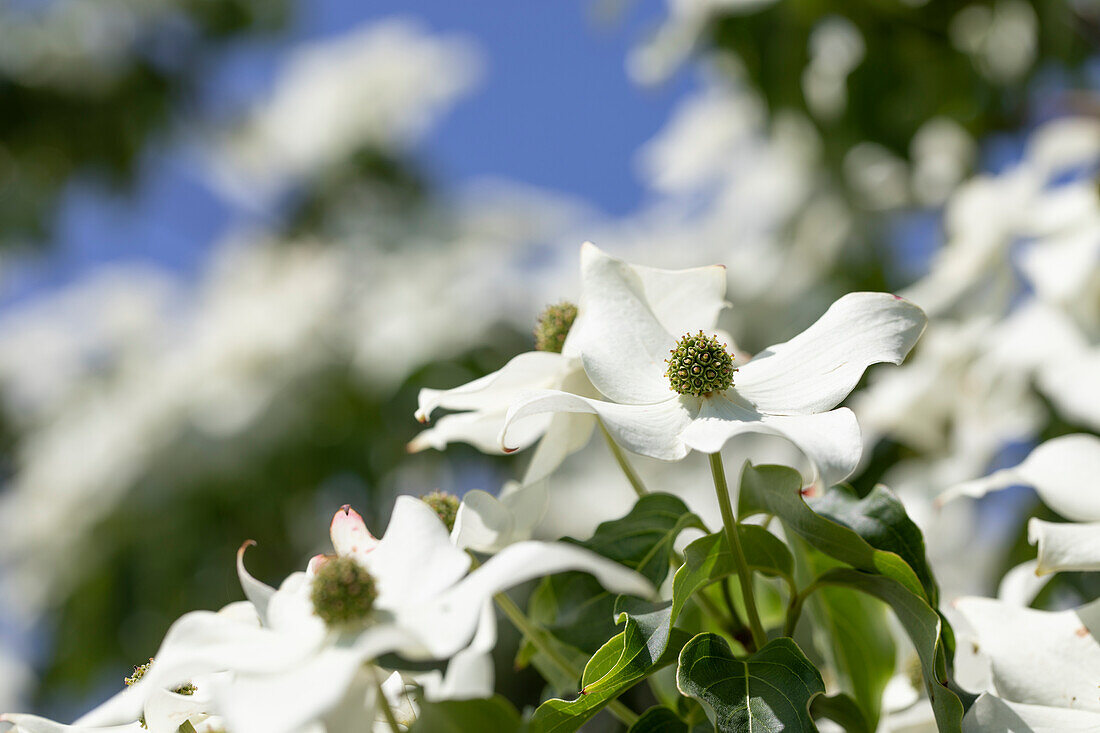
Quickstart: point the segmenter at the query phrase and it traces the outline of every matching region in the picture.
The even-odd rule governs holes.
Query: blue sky
[[[486,72],[479,87],[450,113],[423,145],[419,159],[445,190],[482,177],[501,177],[577,196],[609,214],[624,214],[635,208],[645,195],[635,170],[634,153],[661,127],[675,103],[692,87],[691,75],[685,72],[659,88],[640,88],[628,78],[624,63],[628,50],[656,26],[664,12],[663,0],[626,1],[622,14],[610,21],[598,17],[599,0],[542,3],[498,1],[459,4],[449,0],[399,1],[314,0],[300,3],[294,25],[277,40],[238,44],[227,50],[205,85],[207,108],[218,111],[259,95],[270,84],[287,52],[303,41],[333,36],[366,22],[396,15],[417,19],[432,32],[465,34],[482,49]],[[56,240],[48,257],[25,263],[8,263],[0,303],[16,301],[69,282],[101,263],[127,261],[151,263],[190,275],[200,270],[210,246],[242,216],[208,187],[203,164],[185,144],[170,145],[148,151],[137,191],[124,198],[88,181],[75,183],[65,194],[59,213]]]

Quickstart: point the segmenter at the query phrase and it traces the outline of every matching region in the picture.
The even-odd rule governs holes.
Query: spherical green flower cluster
[[[681,394],[700,396],[729,389],[733,383],[733,357],[727,353],[725,344],[720,344],[716,336],[707,337],[700,330],[697,335],[686,334],[678,341],[675,349],[670,350],[671,357],[665,361],[668,365],[666,373],[670,383],[671,389]]]
[[[457,513],[460,503],[459,499],[452,494],[438,490],[422,496],[421,498],[439,517],[449,532],[453,529],[457,517]]]
[[[535,350],[561,353],[566,338],[577,316],[577,308],[573,303],[563,302],[556,305],[550,305],[539,316],[534,330]]]
[[[313,581],[311,597],[315,613],[331,628],[360,624],[368,617],[372,610],[377,596],[376,584],[369,571],[353,558],[337,556],[327,561],[318,569]]]

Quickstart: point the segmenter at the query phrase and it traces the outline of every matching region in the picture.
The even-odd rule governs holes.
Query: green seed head
[[[671,389],[681,394],[700,396],[729,389],[733,383],[733,358],[727,352],[724,344],[720,344],[716,336],[707,337],[700,330],[697,335],[687,334],[678,341],[675,349],[670,350],[671,357],[666,360],[668,367],[666,373],[670,383]]]
[[[154,660],[151,657],[148,661],[140,665],[136,665],[131,676],[125,678],[124,681],[126,686],[131,686],[137,683],[145,674],[151,666]]]
[[[370,614],[377,596],[377,589],[373,578],[367,570],[353,558],[337,556],[324,563],[317,571],[313,581],[311,597],[315,613],[331,628],[335,628],[362,624]]]
[[[430,493],[422,496],[421,498],[439,517],[449,532],[453,529],[455,523],[460,502],[458,498],[452,494],[441,491],[434,491]]]
[[[550,305],[539,316],[534,330],[535,350],[561,353],[564,343],[577,315],[577,307],[570,302],[563,302],[556,305]]]
[[[136,665],[131,676],[124,678],[125,686],[131,686],[135,684],[143,678],[155,661],[151,657],[148,661],[140,665]],[[191,696],[198,690],[192,683],[187,683],[172,690],[177,694]],[[148,728],[143,713],[139,718],[138,722],[142,728]]]
[[[135,666],[131,676],[124,678],[125,686],[131,686],[135,684],[144,677],[154,662],[152,657],[148,661],[140,665]],[[193,684],[188,683],[171,690],[177,694],[186,695],[193,695],[197,689]]]

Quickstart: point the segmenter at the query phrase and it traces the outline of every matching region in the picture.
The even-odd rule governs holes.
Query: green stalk
[[[541,632],[526,616],[522,610],[505,593],[497,593],[494,597],[497,606],[501,609],[511,622],[526,638],[530,640],[539,651],[564,674],[573,679],[581,679],[581,673],[573,667],[572,663],[551,646],[545,643],[542,637]],[[617,718],[628,727],[632,725],[638,720],[638,716],[618,700],[611,700],[607,705],[608,710]]]
[[[756,603],[752,575],[741,542],[738,523],[733,512],[725,473],[720,453],[714,453],[709,456],[712,475],[728,543],[736,563],[750,629],[755,647],[759,650],[767,641],[766,634],[761,623]]]
[[[640,478],[629,463],[628,459],[620,447],[615,441],[601,421],[598,422],[600,429],[614,457],[639,498],[649,493]]]

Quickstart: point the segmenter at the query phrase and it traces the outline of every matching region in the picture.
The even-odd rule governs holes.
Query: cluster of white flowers
[[[1066,118],[1037,129],[1017,166],[963,182],[974,144],[956,124],[933,119],[914,140],[910,165],[877,146],[856,145],[844,161],[850,186],[870,209],[945,202],[945,240],[924,277],[900,294],[835,294],[827,278],[850,239],[853,212],[819,176],[820,142],[804,119],[782,116],[769,121],[762,102],[746,87],[711,73],[640,156],[655,202],[623,220],[601,220],[550,195],[512,189],[429,210],[418,222],[372,222],[355,242],[226,241],[195,289],[157,273],[112,272],[0,321],[0,394],[22,432],[12,481],[0,497],[5,598],[33,618],[87,570],[79,551],[91,531],[143,477],[170,461],[192,431],[216,440],[236,460],[295,429],[292,387],[336,365],[350,365],[371,389],[390,390],[416,368],[476,344],[495,321],[526,329],[541,305],[576,296],[559,350],[521,353],[498,371],[458,388],[422,391],[416,417],[431,424],[409,446],[415,452],[461,440],[494,455],[531,448],[523,478],[498,494],[471,490],[461,500],[450,536],[424,502],[399,498],[386,536],[376,542],[353,510],[338,511],[331,531],[337,558],[352,558],[377,584],[370,623],[336,633],[317,615],[312,595],[323,557],[272,590],[239,569],[248,602],[185,616],[173,627],[143,678],[70,728],[24,715],[6,719],[28,733],[148,729],[341,732],[349,719],[414,719],[422,700],[487,696],[493,689],[487,655],[496,642],[490,599],[507,586],[569,568],[594,572],[609,589],[648,595],[642,579],[592,554],[532,537],[589,536],[597,523],[626,513],[632,483],[673,489],[711,527],[722,520],[699,453],[800,466],[810,493],[857,474],[885,437],[908,452],[884,476],[923,531],[933,567],[949,598],[964,594],[947,612],[960,629],[959,683],[981,696],[966,718],[972,730],[1001,730],[1020,720],[1037,730],[1092,730],[1100,725],[1094,682],[1100,670],[1097,604],[1055,613],[1027,608],[1053,572],[1100,569],[1100,507],[1086,489],[1100,472],[1100,443],[1088,433],[1051,439],[1018,466],[982,477],[1006,446],[1036,442],[1053,411],[1082,430],[1100,431],[1100,210],[1092,174],[1100,160],[1100,123]],[[302,51],[246,126],[217,142],[218,180],[252,203],[365,147],[399,148],[416,139],[474,81],[477,58],[463,41],[433,39],[406,22],[387,22]],[[1023,482],[1068,522],[1030,522],[1040,557],[1007,575],[996,600],[985,598],[999,545],[976,528],[974,497]],[[980,28],[960,13],[957,42],[1001,78],[1031,62],[1004,49],[1028,22],[1015,3],[1003,2]],[[654,78],[690,50],[712,9],[764,3],[680,2],[652,45],[632,59],[638,75]],[[836,84],[861,61],[862,43],[845,25],[823,26],[807,77],[823,117],[836,113]],[[669,392],[680,340],[700,332],[724,340],[735,371],[731,385],[700,371],[703,387]],[[885,704],[885,731],[936,730],[931,710],[910,681],[903,652]],[[409,659],[451,660],[445,672],[423,673],[374,664],[391,651]],[[582,228],[615,254],[675,271],[632,265],[586,244],[577,278],[574,241]],[[877,372],[843,407],[870,364],[902,361],[926,327],[927,331],[906,366]],[[627,482],[620,473],[621,448],[640,456]],[[194,465],[171,478],[176,486],[217,465]],[[471,573],[466,550],[498,554]],[[612,449],[588,443],[599,425]]]
[[[401,496],[382,539],[372,537],[359,514],[346,506],[337,511],[330,526],[334,554],[314,556],[305,571],[293,573],[275,589],[251,577],[243,565],[244,545],[238,554],[238,573],[247,601],[233,603],[217,612],[194,611],[174,622],[149,666],[143,665],[123,690],[67,727],[23,713],[0,715],[20,733],[92,733],[127,730],[173,733],[180,729],[213,732],[227,729],[242,733],[313,732],[362,730],[363,721],[378,720],[383,731],[388,718],[408,706],[415,720],[416,703],[408,689],[414,684],[427,700],[487,697],[493,693],[493,672],[486,655],[495,643],[495,619],[488,604],[496,593],[530,579],[567,570],[588,571],[611,591],[648,597],[655,589],[636,572],[570,544],[527,541],[507,545],[471,572],[465,532],[457,527],[449,534],[442,516],[424,501]],[[445,674],[405,672],[376,666],[374,659],[394,652],[409,660],[451,660]]]
[[[197,731],[344,731],[358,720],[395,716],[381,680],[406,695],[400,670],[379,670],[372,660],[391,652],[408,659],[451,660],[460,670],[412,681],[423,689],[424,699],[450,694],[485,697],[493,690],[485,659],[495,634],[486,604],[497,593],[520,582],[567,570],[589,571],[611,592],[650,597],[656,589],[634,571],[577,546],[528,540],[546,508],[544,480],[570,452],[586,443],[598,415],[614,447],[666,460],[681,460],[691,450],[718,454],[727,440],[747,431],[781,435],[801,449],[826,486],[852,473],[862,448],[852,412],[835,408],[874,362],[900,363],[922,332],[926,318],[918,308],[894,295],[866,293],[842,297],[810,330],[739,365],[736,384],[729,377],[731,357],[715,340],[713,355],[693,341],[696,328],[711,331],[724,302],[726,279],[721,266],[673,271],[629,265],[586,243],[581,250],[581,290],[578,308],[565,308],[542,323],[545,350],[522,354],[497,373],[446,392],[424,390],[418,415],[425,421],[438,406],[464,411],[441,420],[427,444],[461,440],[508,452],[540,442],[525,485],[505,490],[499,499],[474,491],[461,502],[447,496],[399,497],[385,536],[375,541],[359,515],[346,506],[334,515],[331,531],[335,555],[314,557],[305,572],[292,574],[276,590],[249,576],[238,553],[238,571],[247,600],[220,611],[188,613],[171,627],[152,664],[126,689],[75,723],[75,732],[136,725],[170,733],[186,722]],[[1,718],[28,733],[57,730],[56,725],[37,717],[11,714]],[[472,573],[466,549],[497,553]]]
[[[368,146],[387,151],[406,146],[419,138],[450,105],[472,85],[478,74],[478,57],[466,41],[431,37],[411,21],[391,20],[354,30],[334,40],[321,41],[296,49],[287,61],[269,99],[258,106],[247,123],[214,149],[211,159],[219,179],[233,195],[248,201],[262,199]]]
[[[1100,408],[1095,377],[1100,331],[1095,320],[1100,308],[1100,205],[1089,173],[1100,160],[1100,125],[1093,120],[1069,118],[1052,122],[1033,133],[1021,162],[997,176],[979,176],[960,187],[947,204],[945,220],[946,245],[935,253],[929,273],[902,293],[924,308],[931,318],[928,334],[908,364],[896,371],[879,374],[853,402],[868,449],[885,436],[914,450],[918,457],[896,463],[883,479],[904,497],[910,510],[933,535],[935,523],[951,529],[929,546],[942,560],[941,578],[955,593],[987,590],[993,555],[979,559],[981,552],[996,550],[996,543],[987,543],[969,565],[950,562],[971,539],[963,528],[972,525],[971,507],[958,504],[949,512],[936,512],[931,505],[936,495],[959,483],[980,477],[1006,446],[1034,441],[1051,416],[1044,396],[1063,418],[1092,431],[1100,428]]]

